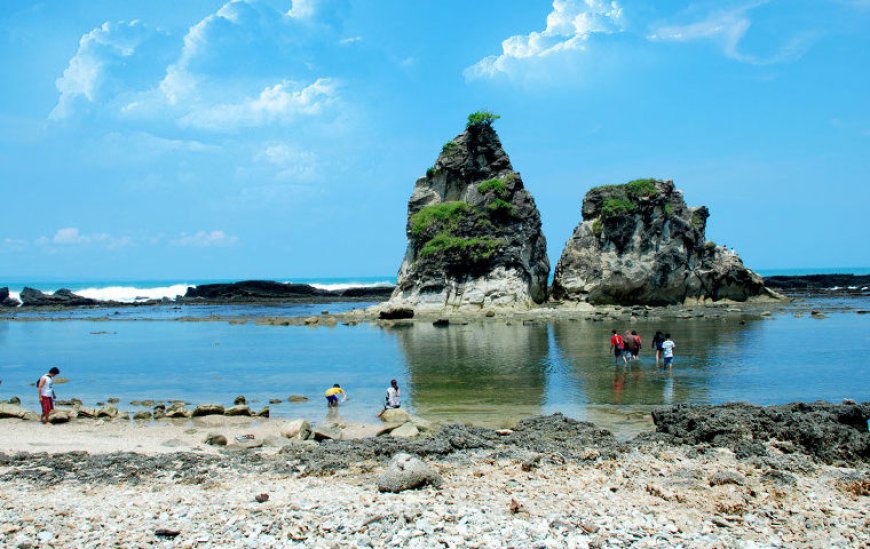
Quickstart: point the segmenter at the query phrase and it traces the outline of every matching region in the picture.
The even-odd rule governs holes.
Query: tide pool
[[[182,322],[167,320],[64,320],[0,321],[0,398],[20,396],[27,407],[36,410],[36,390],[31,384],[52,365],[71,381],[56,386],[59,399],[79,398],[89,405],[117,396],[125,409],[129,401],[148,399],[231,404],[235,395],[246,395],[255,410],[277,397],[284,402],[271,407],[273,415],[321,420],[327,415],[323,390],[338,382],[351,394],[339,414],[347,421],[373,421],[391,377],[399,380],[404,405],[423,417],[439,420],[459,420],[497,426],[525,416],[559,411],[571,416],[607,424],[662,404],[743,401],[764,404],[818,400],[870,400],[870,317],[845,310],[821,320],[784,313],[762,320],[685,320],[665,322],[637,322],[616,327],[607,322],[559,321],[529,326],[492,321],[440,328],[425,322],[402,328],[382,328],[376,325],[322,327],[237,325],[222,321]],[[648,347],[630,368],[615,366],[607,345],[612,327],[637,330],[648,344],[655,330],[670,331],[677,346],[673,371],[658,370]],[[299,405],[286,402],[289,394],[305,394],[310,400]]]

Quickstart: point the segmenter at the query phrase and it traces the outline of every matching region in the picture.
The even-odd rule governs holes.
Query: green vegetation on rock
[[[600,218],[596,218],[592,224],[592,232],[595,237],[600,237],[603,231],[603,224]]]
[[[628,214],[632,212],[637,208],[634,202],[627,198],[624,196],[615,196],[605,199],[602,208],[602,216],[607,219],[611,219],[619,216]]]
[[[436,168],[433,166],[429,168],[428,168],[426,172],[426,176],[430,178],[434,176],[436,172]]]
[[[696,210],[692,215],[691,220],[691,224],[693,228],[698,228],[702,226],[704,222],[703,218]]]
[[[653,178],[644,178],[631,181],[624,185],[630,197],[637,198],[655,196],[658,192],[656,186],[657,180]]]
[[[494,254],[497,249],[503,242],[499,239],[475,237],[469,238],[457,237],[445,232],[441,232],[436,235],[424,245],[420,252],[420,257],[426,257],[438,254],[461,253],[467,255],[470,260],[477,262],[488,259]]]
[[[474,126],[491,126],[494,121],[500,118],[500,115],[485,110],[481,110],[470,114],[468,116],[466,128],[470,128]]]
[[[492,178],[479,184],[477,188],[481,194],[485,194],[492,191],[496,196],[503,197],[507,194],[507,188],[505,182],[502,178]]]
[[[670,204],[665,204],[664,208],[664,212],[666,216],[668,216],[672,215],[673,211],[673,206]]]
[[[436,223],[440,223],[444,229],[452,229],[457,225],[461,217],[469,213],[471,208],[468,204],[462,201],[450,201],[425,207],[411,216],[411,232],[414,237],[418,238]]]
[[[486,206],[488,211],[494,216],[503,218],[516,217],[517,214],[516,209],[512,204],[500,198],[496,198]]]
[[[442,147],[442,154],[446,154],[448,155],[452,154],[457,151],[459,147],[457,143],[453,141],[447,141]]]

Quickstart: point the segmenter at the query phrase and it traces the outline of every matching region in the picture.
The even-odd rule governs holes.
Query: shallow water
[[[682,402],[711,403],[739,400],[768,405],[798,400],[870,400],[870,316],[843,310],[821,320],[784,314],[761,320],[690,320],[631,323],[648,343],[656,329],[670,330],[677,345],[673,371],[659,371],[648,349],[629,369],[614,365],[608,344],[611,323],[560,321],[531,326],[492,321],[440,328],[424,322],[408,327],[385,329],[372,325],[323,327],[234,325],[225,322],[34,320],[23,322],[0,321],[0,398],[21,395],[27,406],[36,409],[34,381],[50,366],[57,365],[69,382],[56,386],[59,399],[77,397],[89,404],[115,396],[125,404],[134,399],[172,399],[230,404],[238,393],[262,406],[272,397],[285,400],[271,408],[274,415],[322,420],[326,413],[322,391],[338,382],[351,394],[339,414],[347,421],[373,421],[390,378],[399,379],[405,405],[424,417],[439,420],[460,420],[489,425],[505,425],[523,416],[560,411],[574,417],[595,421],[624,433],[643,427],[646,413],[652,406]],[[285,401],[290,394],[304,394],[312,400],[298,405]],[[866,299],[850,305],[861,308],[868,306]]]

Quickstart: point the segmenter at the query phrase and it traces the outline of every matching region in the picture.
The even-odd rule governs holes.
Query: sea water
[[[870,315],[858,315],[855,310],[870,307],[867,297],[802,302],[768,318],[711,320],[639,321],[629,324],[583,321],[556,321],[529,326],[495,319],[439,328],[423,321],[407,327],[383,328],[375,324],[330,327],[276,326],[209,321],[189,322],[166,319],[159,307],[120,308],[127,317],[95,320],[0,320],[0,398],[22,397],[26,406],[37,409],[35,380],[53,365],[70,381],[56,386],[59,399],[78,397],[89,406],[116,396],[127,410],[131,400],[178,400],[231,404],[236,395],[245,395],[255,409],[277,398],[283,402],[271,406],[272,415],[322,420],[327,415],[323,391],[338,382],[351,396],[339,412],[345,421],[372,421],[381,407],[390,378],[399,380],[404,406],[429,419],[500,425],[534,414],[558,412],[612,426],[661,404],[745,401],[760,404],[840,399],[870,400]],[[609,354],[610,329],[637,329],[647,344],[638,361],[625,368]],[[673,370],[657,369],[649,343],[655,330],[670,331],[677,346]],[[210,312],[224,316],[273,316],[269,307],[219,306]],[[824,320],[793,314],[824,304],[830,311]],[[362,304],[321,304],[313,307],[337,310]],[[293,393],[311,399],[298,405],[286,400]]]

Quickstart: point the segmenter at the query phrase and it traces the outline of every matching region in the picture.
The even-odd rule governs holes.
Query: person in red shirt
[[[614,329],[612,332],[612,336],[610,340],[611,345],[613,350],[615,362],[618,362],[619,358],[622,358],[625,365],[627,365],[627,361],[624,355],[623,357],[624,344],[624,340],[622,336]]]

